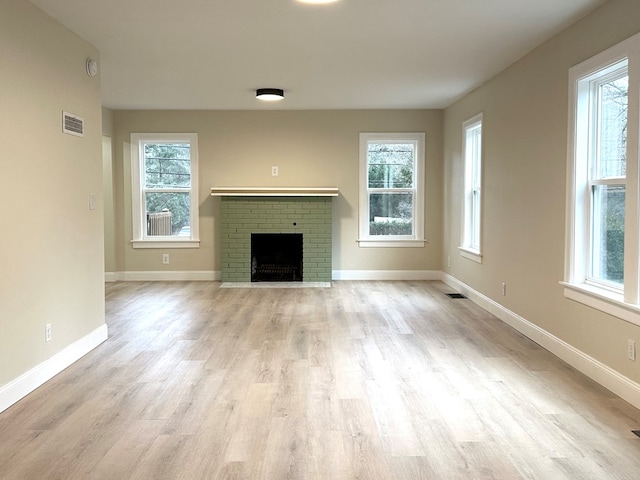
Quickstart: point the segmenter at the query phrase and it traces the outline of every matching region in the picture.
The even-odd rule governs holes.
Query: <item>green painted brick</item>
[[[312,280],[331,281],[332,213],[332,202],[330,198],[262,197],[222,197],[221,209],[222,271],[223,281],[250,281],[250,243],[251,233],[302,233],[304,262],[303,269],[303,280],[308,281]]]

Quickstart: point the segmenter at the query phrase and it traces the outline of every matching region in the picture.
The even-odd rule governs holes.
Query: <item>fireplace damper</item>
[[[303,234],[251,234],[251,282],[291,282],[303,280]]]

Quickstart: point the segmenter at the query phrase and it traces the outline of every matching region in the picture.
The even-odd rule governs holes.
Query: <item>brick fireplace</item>
[[[332,273],[332,197],[339,195],[337,188],[219,188],[213,187],[211,195],[221,197],[220,209],[221,219],[222,254],[222,282],[250,282],[252,278],[252,257],[251,248],[252,234],[302,234],[302,282],[330,282]]]

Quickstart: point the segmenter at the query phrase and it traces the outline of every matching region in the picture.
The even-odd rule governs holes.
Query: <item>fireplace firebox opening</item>
[[[303,234],[289,234],[277,233],[261,234],[251,233],[251,282],[303,282]]]

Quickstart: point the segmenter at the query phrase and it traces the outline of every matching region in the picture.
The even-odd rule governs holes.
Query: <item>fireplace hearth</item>
[[[303,282],[303,235],[294,233],[252,233],[251,238],[251,282]]]

